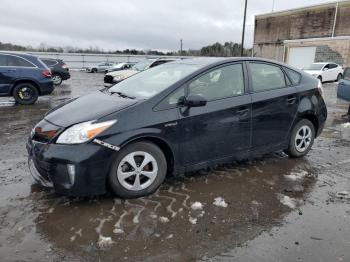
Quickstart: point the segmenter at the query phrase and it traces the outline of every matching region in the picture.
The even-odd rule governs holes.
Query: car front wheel
[[[127,146],[120,151],[113,163],[109,174],[108,181],[113,193],[123,198],[135,198],[145,196],[151,194],[156,191],[165,179],[167,170],[167,164],[166,159],[161,149],[153,143],[145,142],[137,142]]]
[[[17,103],[24,105],[27,105],[34,104],[38,98],[39,94],[37,88],[31,84],[29,83],[21,83],[17,85],[16,85],[14,89],[13,90],[13,95]]]
[[[315,129],[313,125],[309,120],[305,119],[299,121],[294,127],[291,133],[289,144],[289,148],[285,151],[290,157],[296,158],[305,156],[311,149],[312,146],[314,141],[315,133]]]

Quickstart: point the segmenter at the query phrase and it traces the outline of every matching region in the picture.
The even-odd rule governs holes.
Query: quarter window
[[[189,84],[189,94],[198,94],[203,96],[209,101],[230,97],[241,95],[244,93],[244,82],[243,69],[242,64],[236,64],[232,65],[226,66],[213,70],[203,75]]]
[[[290,79],[293,85],[295,85],[299,84],[301,79],[301,75],[297,72],[291,69],[284,67],[285,72],[286,72]]]
[[[259,92],[264,91],[275,89],[282,88],[286,86],[286,81],[285,76],[283,72],[280,68],[280,67],[268,64],[262,63],[250,63],[250,68],[252,80],[252,87],[255,92]]]

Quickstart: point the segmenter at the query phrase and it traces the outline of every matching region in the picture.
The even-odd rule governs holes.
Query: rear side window
[[[301,78],[301,74],[300,74],[297,72],[291,69],[284,67],[284,69],[286,73],[291,81],[293,85],[298,85],[300,82]]]
[[[339,66],[335,64],[330,64],[329,67],[331,69],[337,68]]]
[[[286,81],[285,76],[283,72],[280,67],[269,64],[261,63],[249,63],[252,80],[252,87],[254,91],[255,92],[259,92],[286,87]]]
[[[53,66],[57,64],[58,62],[55,60],[54,60],[40,59],[45,63],[45,64],[49,66]]]
[[[1,55],[0,53],[0,66],[7,66],[7,56],[5,55]]]
[[[8,66],[21,67],[36,67],[33,64],[19,57],[13,56],[8,56],[7,60],[7,64]]]

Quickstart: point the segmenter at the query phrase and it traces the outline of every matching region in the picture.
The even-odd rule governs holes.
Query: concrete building
[[[273,59],[287,63],[300,68],[313,62],[322,62],[329,61],[337,63],[344,66],[350,66],[350,1],[342,1],[325,4],[310,6],[308,7],[259,15],[255,16],[255,27],[253,51],[254,56]]]

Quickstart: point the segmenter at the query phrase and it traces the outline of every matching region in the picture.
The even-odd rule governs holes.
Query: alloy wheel
[[[148,188],[153,182],[156,179],[158,171],[158,166],[157,162],[154,157],[150,154],[146,152],[142,151],[139,151],[130,153],[124,157],[121,161],[118,166],[117,173],[117,177],[121,185],[126,189],[134,191],[139,191]]]
[[[302,153],[306,151],[309,147],[311,143],[312,139],[312,132],[310,127],[306,125],[304,125],[300,127],[296,134],[295,139],[295,147],[298,152]]]

